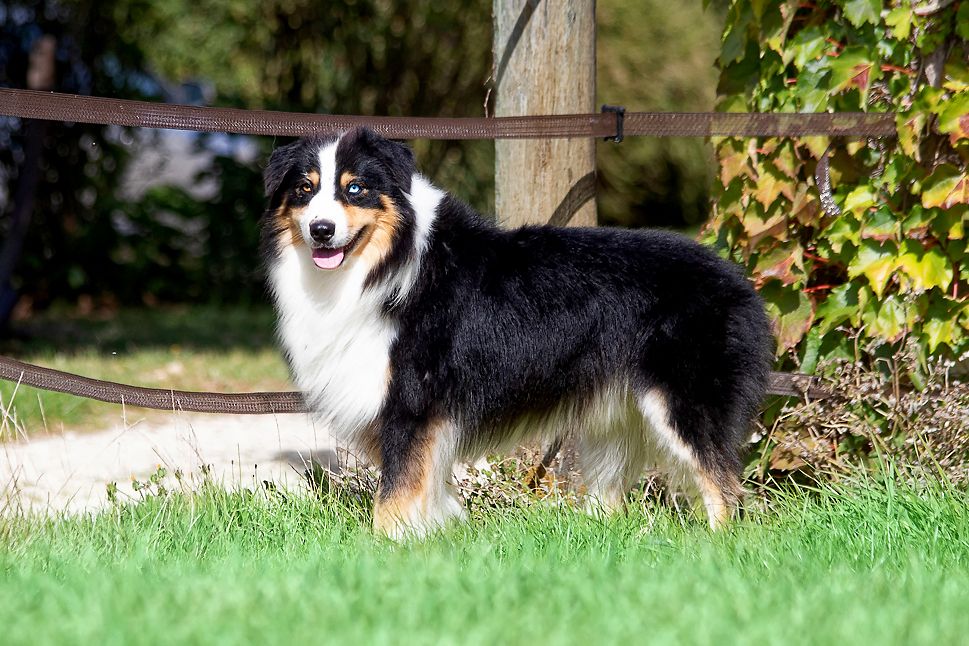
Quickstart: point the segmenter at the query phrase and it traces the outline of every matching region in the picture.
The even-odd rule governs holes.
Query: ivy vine
[[[715,138],[719,170],[714,213],[705,235],[726,254],[747,265],[772,315],[782,363],[812,373],[820,357],[856,357],[860,338],[878,352],[892,353],[905,341],[915,344],[923,360],[935,352],[957,356],[969,351],[969,262],[965,261],[969,193],[969,0],[935,0],[917,5],[908,0],[733,0],[728,12],[719,61],[718,110],[734,112],[821,112],[867,111],[896,113],[898,136],[890,140],[832,141],[824,137],[747,139]],[[841,215],[830,215],[822,208],[813,178],[816,164],[831,143],[831,180]]]

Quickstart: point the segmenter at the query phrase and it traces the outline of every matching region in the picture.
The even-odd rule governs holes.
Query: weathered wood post
[[[595,0],[493,0],[495,116],[587,113],[595,111]],[[500,140],[496,142],[496,211],[499,223],[505,226],[517,226],[529,223],[547,223],[589,226],[596,224],[595,187],[595,141],[587,138],[542,140]]]
[[[596,65],[595,0],[493,0],[494,28],[494,87],[496,116],[590,113],[595,111]],[[586,138],[539,140],[500,140],[496,142],[496,211],[498,222],[505,227],[549,223],[558,225],[593,226],[597,221],[595,198],[595,140]],[[529,486],[535,488],[544,480],[546,469],[560,452],[558,478],[568,483],[575,463],[574,441],[560,436],[551,447],[538,447],[545,454],[529,479]]]

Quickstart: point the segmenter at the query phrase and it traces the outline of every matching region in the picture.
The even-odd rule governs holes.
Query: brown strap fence
[[[157,103],[17,89],[0,89],[0,114],[22,118],[123,126],[293,137],[334,133],[365,125],[387,137],[399,139],[510,139],[587,137],[614,138],[617,134],[618,115],[611,111],[587,114],[476,118],[387,117],[350,116],[234,109]],[[675,113],[625,112],[622,132],[626,136],[684,137],[729,136],[750,137],[773,136],[809,136],[882,137],[896,135],[895,115],[890,113]]]
[[[94,379],[22,362],[12,358],[0,356],[0,379],[11,381],[21,385],[79,396],[104,402],[150,409],[232,414],[280,414],[309,412],[299,392],[212,393],[141,387]],[[830,397],[831,393],[819,385],[817,378],[806,375],[775,372],[771,374],[769,389],[771,394],[819,399]]]
[[[19,89],[0,88],[0,115],[25,119],[270,136],[296,137],[336,133],[364,124],[387,137],[399,139],[513,139],[598,137],[620,141],[624,136],[687,137],[729,136],[746,137],[786,136],[889,137],[896,136],[894,113],[667,113],[629,112],[610,106],[601,113],[479,118],[377,117],[278,112],[165,104]],[[304,413],[308,411],[299,392],[210,393],[140,387],[84,377],[0,356],[0,379],[37,388],[123,405],[155,409],[212,413],[263,414]],[[817,399],[835,396],[811,376],[773,372],[768,393]]]
[[[0,356],[0,378],[23,385],[50,391],[59,392],[110,403],[143,408],[211,413],[248,414],[299,413],[307,411],[300,393],[293,392],[212,393],[141,387],[90,378],[26,363],[7,357]]]

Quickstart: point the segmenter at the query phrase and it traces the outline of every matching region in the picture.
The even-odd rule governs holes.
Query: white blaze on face
[[[423,255],[430,241],[438,206],[445,194],[418,175],[414,175],[407,200],[414,214],[415,254],[386,281],[364,289],[371,267],[366,262],[344,262],[338,272],[320,272],[321,267],[302,245],[286,245],[270,268],[269,279],[279,315],[279,333],[298,387],[304,394],[317,419],[347,442],[355,443],[367,433],[383,406],[391,373],[390,350],[397,336],[396,321],[384,313],[389,298],[402,298],[416,280]],[[320,150],[321,189],[298,221],[302,234],[310,247],[309,222],[327,212],[337,228],[335,238],[346,230],[345,213],[334,197],[337,184],[334,143]]]
[[[320,184],[319,190],[299,217],[299,226],[305,242],[311,248],[318,246],[310,234],[310,223],[319,220],[327,220],[335,224],[335,234],[326,246],[333,248],[342,247],[349,243],[352,236],[349,230],[349,225],[343,205],[336,197],[337,172],[335,155],[339,140],[321,148],[319,152]]]

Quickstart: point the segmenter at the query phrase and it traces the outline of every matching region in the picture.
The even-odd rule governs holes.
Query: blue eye
[[[350,195],[357,195],[361,193],[363,189],[360,184],[356,183],[352,183],[347,186],[347,193]]]

